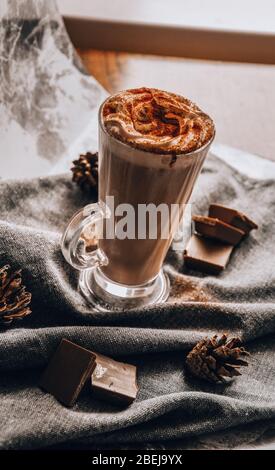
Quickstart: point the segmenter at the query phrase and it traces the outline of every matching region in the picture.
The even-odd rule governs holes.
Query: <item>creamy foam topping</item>
[[[109,134],[121,141],[142,150],[163,154],[178,154],[187,153],[198,149],[208,142],[213,136],[215,131],[214,124],[211,118],[206,114],[195,104],[182,96],[152,88],[139,88],[123,91],[110,97],[104,104],[102,114],[104,126]]]

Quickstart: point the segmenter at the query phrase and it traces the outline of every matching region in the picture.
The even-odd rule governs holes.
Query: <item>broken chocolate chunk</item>
[[[257,229],[258,225],[244,214],[241,212],[219,204],[211,204],[209,208],[209,217],[217,218],[233,226],[242,230],[247,234],[253,229]]]
[[[216,218],[213,218],[204,216],[194,215],[192,218],[194,222],[196,232],[207,237],[213,238],[229,244],[234,246],[238,244],[244,236],[245,232]]]
[[[63,338],[62,340],[50,361],[44,373],[40,382],[40,387],[51,394],[64,405],[69,407],[73,405],[78,397],[87,379],[89,378],[96,366],[96,357],[94,353],[71,342]]]
[[[135,400],[138,391],[136,366],[116,361],[108,357],[96,353],[96,367],[93,372],[91,378],[91,386],[93,394],[98,398],[105,399],[116,404],[125,405],[129,405]]]
[[[194,234],[190,239],[184,252],[184,260],[185,264],[188,268],[212,274],[219,274],[226,266],[234,247],[231,245],[198,235]]]

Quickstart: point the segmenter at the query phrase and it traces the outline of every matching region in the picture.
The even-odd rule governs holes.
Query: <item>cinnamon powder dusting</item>
[[[212,119],[194,103],[185,97],[157,89],[144,87],[142,88],[126,90],[110,97],[103,106],[102,115],[104,126],[108,133],[119,140],[141,150],[162,154],[184,154],[199,149],[212,139],[215,131]]]
[[[171,279],[171,293],[169,298],[169,302],[172,303],[180,301],[191,302],[204,302],[206,303],[214,300],[214,298],[209,292],[202,284],[201,280],[194,280],[185,275],[181,275]]]

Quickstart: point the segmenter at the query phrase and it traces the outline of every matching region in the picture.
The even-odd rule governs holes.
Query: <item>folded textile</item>
[[[24,284],[33,295],[32,308],[33,313],[7,330],[0,331],[0,447],[4,449],[32,449],[53,446],[91,444],[103,441],[113,446],[187,438],[260,421],[267,427],[275,419],[275,264],[275,179],[253,179],[238,172],[216,157],[209,155],[192,197],[193,213],[206,214],[210,203],[220,203],[237,209],[249,215],[259,226],[235,250],[225,271],[218,276],[203,275],[189,270],[183,266],[183,252],[170,250],[167,256],[165,269],[171,279],[172,291],[168,303],[129,312],[95,312],[90,308],[77,290],[78,275],[63,259],[60,249],[61,232],[72,214],[91,200],[72,182],[69,174],[26,180],[0,180],[0,266],[9,263],[14,269],[21,268]],[[84,347],[137,365],[140,390],[136,401],[126,409],[122,410],[95,399],[84,389],[73,409],[66,409],[51,396],[38,389],[39,378],[50,357],[63,337],[73,341]],[[227,385],[210,385],[188,377],[184,365],[185,355],[198,340],[215,332],[241,336],[252,355],[249,367],[242,371],[243,375]]]

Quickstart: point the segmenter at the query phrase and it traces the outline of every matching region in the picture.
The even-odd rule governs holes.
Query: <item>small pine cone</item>
[[[26,288],[22,284],[21,269],[13,273],[9,265],[6,265],[0,269],[0,326],[6,326],[16,319],[21,319],[31,313],[29,306],[31,299],[31,294],[24,289]]]
[[[70,169],[73,173],[72,180],[78,184],[83,190],[89,190],[87,191],[93,190],[97,191],[98,187],[98,153],[87,152],[86,154],[81,154],[78,159],[73,161],[73,167]]]
[[[223,334],[219,339],[217,335],[215,335],[210,339],[206,338],[199,342],[191,351],[187,356],[186,361],[187,367],[191,374],[197,377],[213,383],[226,382],[225,377],[230,378],[241,375],[239,368],[242,366],[248,366],[248,362],[240,357],[249,356],[249,353],[241,346],[241,342],[239,338],[228,339],[227,335]]]

